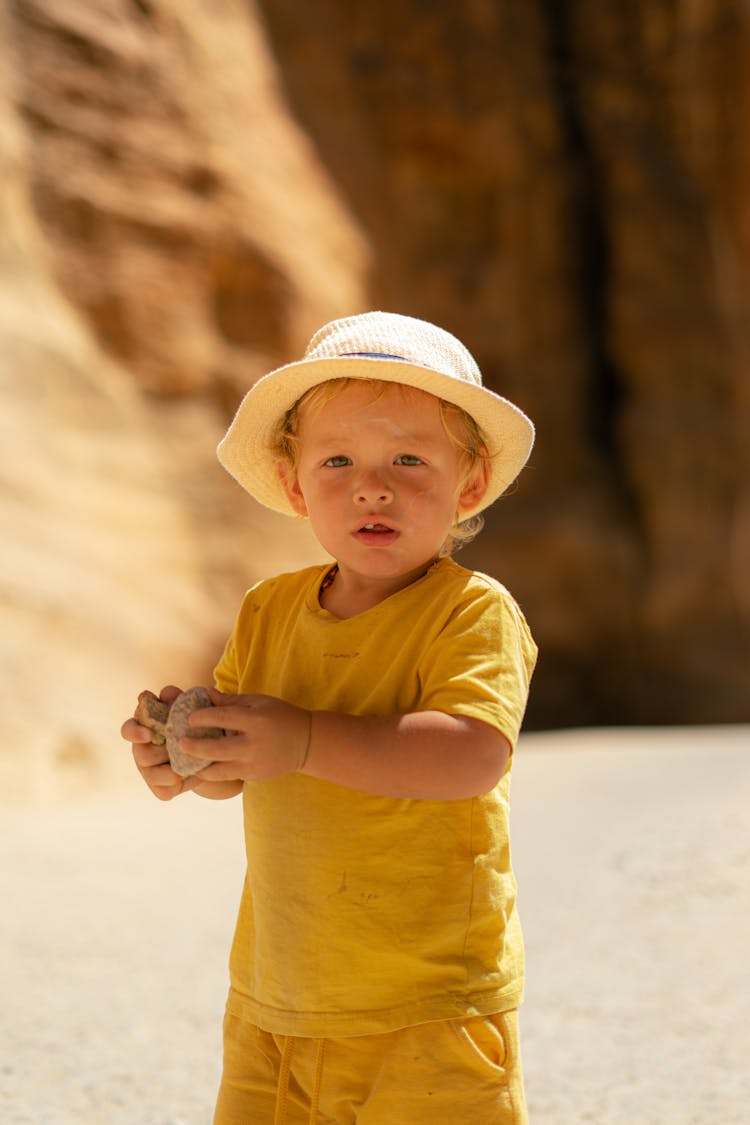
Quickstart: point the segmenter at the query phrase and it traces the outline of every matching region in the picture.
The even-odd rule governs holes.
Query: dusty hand
[[[165,745],[156,745],[152,740],[152,731],[141,725],[134,718],[130,718],[122,724],[121,733],[122,737],[131,744],[134,761],[144,781],[153,794],[162,801],[168,801],[182,793],[196,788],[198,781],[193,778],[182,778],[172,770]],[[163,689],[158,697],[169,704],[180,694],[180,688],[169,686]]]
[[[217,782],[239,779],[246,781],[269,780],[300,769],[307,755],[311,729],[311,713],[274,697],[263,695],[227,695],[212,689],[210,694],[214,707],[195,711],[189,720],[192,726],[222,727],[228,732],[226,736],[211,742],[212,764],[194,776],[201,781]],[[186,737],[180,740],[180,750],[198,758],[206,756],[206,741]]]

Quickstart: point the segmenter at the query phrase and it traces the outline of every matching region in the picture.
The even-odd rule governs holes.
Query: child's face
[[[393,384],[376,393],[365,383],[352,383],[326,402],[302,406],[299,427],[299,454],[296,477],[288,474],[284,486],[297,513],[309,516],[315,536],[338,563],[342,579],[352,578],[379,585],[385,597],[420,577],[438,556],[458,512],[466,511],[478,503],[486,488],[486,470],[478,464],[467,481],[465,456],[446,431],[436,396],[414,389]]]

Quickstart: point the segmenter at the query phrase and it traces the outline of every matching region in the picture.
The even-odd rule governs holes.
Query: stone
[[[137,705],[133,716],[139,724],[148,728],[152,734],[151,742],[155,745],[165,745],[167,740],[166,733],[166,725],[170,711],[170,705],[149,691],[144,691],[139,695]]]
[[[202,687],[194,687],[178,695],[169,705],[147,690],[140,694],[133,718],[152,732],[152,744],[165,745],[173,771],[184,777],[191,776],[211,764],[211,759],[199,759],[186,754],[179,748],[179,740],[185,735],[205,739],[222,737],[225,733],[221,728],[191,727],[190,716],[195,710],[211,707],[212,702],[208,691]]]
[[[211,764],[211,759],[201,759],[186,754],[179,748],[179,740],[185,736],[207,740],[222,737],[225,733],[221,728],[205,727],[194,727],[190,725],[190,717],[194,711],[213,706],[208,691],[202,687],[194,687],[178,695],[170,706],[164,729],[167,750],[173,771],[183,777],[191,776]]]

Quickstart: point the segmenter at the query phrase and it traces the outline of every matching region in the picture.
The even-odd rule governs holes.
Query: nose
[[[378,472],[371,471],[362,474],[356,486],[354,493],[355,502],[360,505],[379,503],[390,503],[393,498],[393,490]]]

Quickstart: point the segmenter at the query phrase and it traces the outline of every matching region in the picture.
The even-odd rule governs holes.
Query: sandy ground
[[[568,732],[524,737],[516,765],[513,801],[514,856],[527,941],[528,981],[522,1032],[531,1125],[672,1125],[746,1125],[750,1120],[749,944],[750,940],[750,727],[700,730]],[[192,796],[164,807],[134,785],[119,793],[0,810],[0,996],[0,1121],[10,1125],[208,1125],[219,1074],[221,1017],[226,985],[226,958],[242,876],[239,804],[202,802]]]

